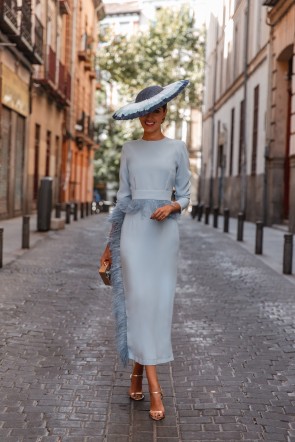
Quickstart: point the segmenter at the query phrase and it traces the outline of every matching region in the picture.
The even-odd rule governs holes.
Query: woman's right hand
[[[110,262],[110,265],[112,262],[111,251],[108,243],[104,251],[102,256],[101,257],[100,261],[101,267],[106,261]]]

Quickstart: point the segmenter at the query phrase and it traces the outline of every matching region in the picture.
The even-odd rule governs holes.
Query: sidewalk
[[[22,249],[22,217],[18,217],[5,220],[0,220],[0,228],[4,228],[3,237],[3,266],[4,266],[12,262],[17,258],[25,253],[28,249]],[[47,237],[53,231],[43,232],[37,232],[37,214],[30,214],[30,248],[34,248],[37,243]],[[60,217],[64,217],[64,212],[62,212]]]
[[[257,257],[267,265],[289,280],[291,282],[295,284],[295,254],[294,239],[293,242],[293,266],[292,275],[283,275],[282,271],[283,265],[284,234],[289,232],[277,228],[269,227],[264,227],[263,232],[263,255],[254,255]],[[237,242],[237,218],[230,218],[229,225],[229,233],[223,233],[223,216],[219,216],[218,223],[218,228],[213,229],[223,234],[229,236],[229,237],[251,253],[255,254],[255,248],[256,226],[254,223],[244,221],[244,235],[243,242]],[[213,215],[210,215],[208,228],[213,228]],[[205,224],[203,215],[201,223]],[[196,216],[195,221],[198,223]]]
[[[267,265],[282,275],[283,252],[284,238],[285,231],[275,228],[265,227],[263,234],[263,256],[255,255]],[[22,217],[18,217],[12,219],[0,221],[0,227],[4,228],[3,243],[3,265],[7,265],[26,252],[26,250],[21,248],[22,236]],[[256,226],[254,223],[244,222],[244,241],[237,243],[254,255],[255,249],[255,244]],[[50,235],[51,231],[47,232],[39,232],[36,230],[37,220],[36,214],[32,214],[30,220],[30,248],[32,248],[40,241]],[[230,218],[229,227],[229,233],[227,234],[232,240],[236,241],[237,231],[237,218]],[[288,280],[295,284],[295,248],[294,246],[293,259],[293,275],[284,275]],[[223,217],[219,215],[218,228],[213,230],[223,233]],[[213,215],[210,215],[208,229],[213,228]],[[201,222],[204,223],[204,215]],[[198,223],[197,218],[195,218],[195,222]],[[62,217],[65,215],[62,212]]]

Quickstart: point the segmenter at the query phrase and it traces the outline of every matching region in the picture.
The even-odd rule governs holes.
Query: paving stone
[[[108,228],[105,215],[98,215],[70,225],[63,231],[53,232],[41,243],[1,270],[0,317],[1,346],[0,351],[0,440],[4,442],[117,442],[138,442],[177,441],[179,433],[182,441],[281,441],[292,442],[295,438],[295,336],[294,319],[295,315],[294,286],[284,278],[267,267],[239,244],[213,229],[184,216],[180,223],[181,244],[179,270],[172,334],[175,362],[159,366],[161,384],[165,394],[166,418],[159,422],[152,421],[147,414],[150,406],[146,379],[144,383],[145,400],[136,404],[127,397],[131,367],[123,368],[118,361],[115,348],[111,293],[100,281],[97,274],[97,263],[104,246]]]

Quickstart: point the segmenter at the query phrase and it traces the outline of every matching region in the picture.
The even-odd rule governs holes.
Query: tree
[[[190,107],[199,108],[202,102],[202,92],[204,65],[205,37],[204,29],[196,29],[194,17],[187,7],[177,10],[158,10],[157,18],[149,27],[147,31],[138,33],[130,38],[123,36],[116,36],[106,45],[102,47],[98,55],[99,59],[99,67],[102,72],[108,71],[109,81],[118,83],[122,96],[132,98],[145,86],[156,84],[164,85],[187,77],[190,81],[190,86],[185,93],[180,95],[176,101],[178,109]],[[177,119],[178,115],[173,114],[172,118]]]
[[[181,110],[193,108],[200,108],[202,101],[202,92],[204,65],[205,39],[205,29],[196,29],[194,17],[188,8],[183,8],[179,10],[159,10],[156,19],[145,32],[141,32],[129,38],[125,36],[115,36],[100,48],[98,54],[98,64],[102,79],[107,82],[115,83],[126,104],[126,98],[131,101],[142,88],[154,84],[166,85],[181,79],[190,79],[190,86],[173,101],[173,105],[169,106],[168,120],[178,122],[182,119]],[[133,122],[115,123],[110,121],[106,126],[102,128],[103,133],[100,148],[96,153],[95,162],[95,174],[96,180],[109,181],[118,181],[118,170],[122,145],[127,139],[139,137],[139,133],[137,127]]]

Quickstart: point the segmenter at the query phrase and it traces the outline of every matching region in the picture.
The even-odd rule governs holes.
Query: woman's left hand
[[[159,208],[154,211],[150,218],[159,221],[164,221],[170,214],[174,212],[179,211],[180,207],[178,203],[173,203],[176,205],[165,205]]]

